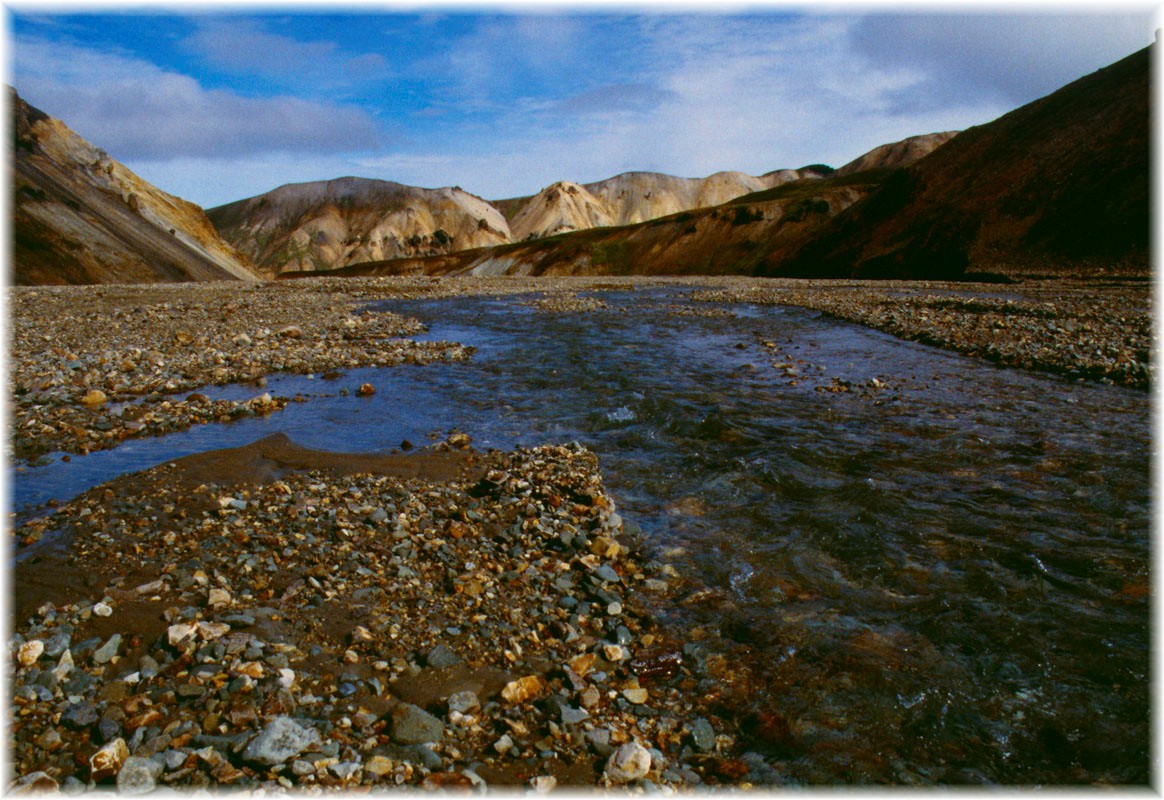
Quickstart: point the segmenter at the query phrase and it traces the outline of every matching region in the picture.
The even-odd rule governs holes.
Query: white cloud
[[[853,31],[854,48],[877,68],[898,67],[923,71],[928,77],[924,85],[918,85],[915,97],[899,99],[904,107],[948,102],[954,93],[996,98],[1017,106],[1041,97],[1076,79],[1116,61],[1152,43],[1154,24],[1150,11],[1052,13],[1021,11],[1002,13],[871,14],[863,18]]]
[[[329,84],[385,79],[390,73],[384,57],[377,53],[351,54],[341,49],[337,43],[325,40],[303,41],[264,30],[256,19],[226,18],[195,18],[198,27],[192,34],[180,41],[180,48],[197,55],[217,69],[241,75],[262,75],[278,79],[293,79],[300,82],[309,77]]]
[[[13,77],[17,91],[36,107],[63,120],[78,133],[120,160],[194,156],[222,159],[270,151],[309,153],[368,150],[383,144],[384,137],[372,118],[362,109],[283,96],[250,99],[225,89],[207,89],[191,78],[126,55],[34,39],[24,39],[16,43]]]

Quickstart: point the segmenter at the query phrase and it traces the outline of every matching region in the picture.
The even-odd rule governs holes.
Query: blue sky
[[[262,193],[284,183],[356,175],[430,187],[456,185],[490,200],[530,194],[557,180],[594,181],[633,169],[695,177],[731,169],[755,174],[820,162],[839,166],[878,145],[912,135],[979,125],[1153,42],[1153,6],[1045,8],[884,11],[869,6],[828,13],[807,7],[762,6],[731,14],[693,7],[684,10],[551,7],[350,7],[345,11],[269,6],[113,10],[9,4],[8,14],[9,81],[27,101],[54,116],[159,187],[207,207]]]

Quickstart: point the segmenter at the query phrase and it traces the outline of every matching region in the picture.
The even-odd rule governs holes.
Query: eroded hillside
[[[68,128],[64,123],[29,105],[13,91],[11,95],[13,118],[13,283],[18,285],[175,282],[197,280],[259,278],[247,261],[221,238],[200,207],[157,189]]]

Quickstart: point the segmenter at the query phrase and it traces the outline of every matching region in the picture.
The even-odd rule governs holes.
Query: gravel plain
[[[781,719],[746,713],[752,678],[729,644],[702,630],[671,631],[655,622],[651,607],[700,593],[670,566],[649,559],[603,487],[597,458],[577,444],[481,454],[456,432],[435,446],[400,456],[321,454],[276,437],[242,448],[193,456],[95,488],[46,515],[16,525],[9,723],[14,788],[81,790],[114,784],[124,792],[191,786],[280,790],[411,785],[481,787],[764,785],[782,782],[762,756],[789,735]],[[419,322],[364,309],[380,299],[542,293],[537,308],[551,314],[602,310],[603,301],[577,293],[647,286],[644,279],[315,279],[257,285],[9,289],[11,456],[20,462],[116,446],[122,440],[279,410],[294,399],[264,393],[265,375],[280,371],[328,374],[355,367],[469,359],[473,349],[453,342],[416,342]],[[676,314],[731,313],[702,301],[796,305],[1007,365],[1148,389],[1152,378],[1150,283],[1049,281],[1010,285],[845,283],[707,278],[653,281],[697,289]],[[199,389],[242,381],[255,384],[251,401],[211,401]]]

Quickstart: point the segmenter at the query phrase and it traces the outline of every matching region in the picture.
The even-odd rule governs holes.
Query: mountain
[[[541,239],[569,232],[629,225],[722,204],[739,197],[801,180],[814,180],[830,175],[833,169],[814,164],[805,168],[776,170],[757,177],[727,170],[704,178],[683,178],[652,172],[630,172],[587,185],[561,180],[531,196],[488,201],[460,189],[426,189],[378,180],[351,177],[312,183],[292,184],[206,211],[221,234],[272,276],[290,272],[331,270],[363,263],[446,255],[473,249]],[[862,157],[865,170],[891,159],[895,165],[915,160],[941,144],[953,134],[932,134],[892,144]]]
[[[336,270],[338,275],[458,274],[491,275],[600,275],[753,274],[769,261],[789,255],[826,222],[873,192],[892,170],[871,170],[844,176],[806,178],[747,195],[711,208],[695,209],[627,226],[595,227],[511,244],[428,257],[355,264]]]
[[[553,184],[532,197],[499,201],[496,205],[508,213],[513,241],[525,241],[570,231],[642,222],[689,210],[719,205],[740,196],[804,178],[821,177],[824,172],[806,168],[801,170],[781,170],[757,177],[738,172],[720,172],[706,178],[683,178],[654,172],[629,172],[598,182],[581,185],[565,181]]]
[[[725,171],[704,179],[686,179],[652,173],[628,173],[594,184],[557,183],[533,198],[517,198],[496,204],[510,216],[510,230],[521,231],[537,210],[548,236],[527,238],[512,244],[429,257],[352,264],[337,271],[342,275],[427,274],[522,275],[624,274],[753,274],[799,250],[826,222],[874,192],[900,165],[912,163],[952,139],[953,133],[925,134],[874,149],[836,171],[822,165],[773,172],[757,177]],[[607,227],[577,225],[586,213]],[[676,213],[651,217],[673,208],[683,209]],[[566,212],[578,209],[568,222]]]
[[[509,226],[501,213],[487,202],[458,188],[425,189],[379,180],[345,177],[336,180],[285,185],[267,193],[208,210],[207,214],[224,237],[269,272],[328,270],[351,263],[439,253],[509,242]]]
[[[1147,48],[987,124],[966,130],[924,159],[892,176],[879,190],[834,219],[793,256],[765,262],[759,274],[877,277],[957,277],[967,272],[1090,274],[1115,268],[1146,272],[1150,267],[1150,98],[1151,48]]]
[[[772,172],[758,177],[738,172],[721,172],[706,178],[681,178],[652,172],[631,172],[589,185],[560,180],[532,196],[489,202],[458,188],[424,189],[391,182],[350,177],[331,181],[286,185],[264,194],[208,210],[208,215],[222,235],[271,274],[292,271],[322,271],[364,262],[431,256],[551,236],[572,231],[636,223],[695,208],[713,206],[748,193],[805,178],[820,177],[832,170],[821,167]]]
[[[29,105],[10,88],[13,129],[12,191],[13,245],[12,282],[17,285],[173,282],[228,279],[257,280],[258,274],[217,232],[199,207],[157,189],[70,130],[66,125]]]
[[[572,232],[535,241],[437,257],[351,266],[341,274],[744,274],[793,277],[959,279],[970,273],[1092,275],[1107,271],[1143,274],[1150,272],[1150,47],[984,125],[956,134],[934,134],[875,149],[829,176],[797,180],[737,198],[717,207],[687,211],[635,225]]]
[[[900,141],[879,146],[839,168],[837,174],[843,176],[874,169],[896,168],[904,168],[922,159],[957,135],[958,130],[914,136]]]

